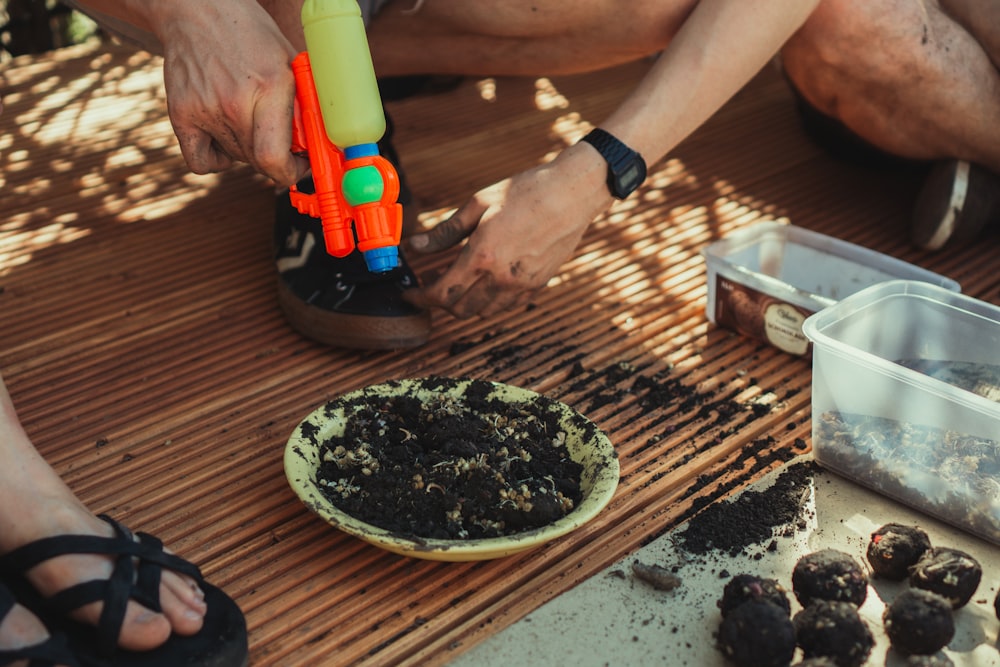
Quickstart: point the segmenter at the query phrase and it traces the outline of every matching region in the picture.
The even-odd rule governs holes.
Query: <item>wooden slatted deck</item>
[[[438,312],[431,341],[419,350],[376,353],[329,349],[304,340],[286,326],[276,306],[271,258],[272,189],[246,168],[208,177],[188,175],[167,121],[158,60],[125,48],[87,45],[14,61],[3,72],[4,113],[0,118],[0,368],[35,444],[90,507],[157,534],[236,598],[247,614],[254,665],[439,664],[668,530],[700,503],[720,497],[776,464],[775,452],[799,451],[809,439],[810,363],[713,327],[705,319],[704,245],[730,231],[763,219],[779,219],[837,236],[950,275],[972,296],[1000,302],[1000,278],[992,265],[998,243],[931,255],[914,250],[905,241],[905,219],[917,182],[913,176],[838,164],[810,144],[801,133],[789,92],[775,71],[767,70],[664,162],[653,166],[647,187],[589,228],[576,255],[529,308],[486,321],[458,321]],[[592,524],[542,549],[499,561],[455,565],[400,558],[340,534],[307,512],[288,487],[281,467],[284,442],[297,422],[322,402],[349,390],[388,379],[433,374],[483,378],[517,384],[567,402],[597,422],[616,444],[622,463],[622,484],[610,505]],[[400,150],[427,223],[439,218],[475,189],[546,157],[602,119],[647,66],[641,63],[598,74],[547,79],[469,80],[452,92],[392,103]],[[681,383],[677,399],[653,404],[634,385],[636,375]],[[444,257],[415,261],[419,272],[443,267]]]

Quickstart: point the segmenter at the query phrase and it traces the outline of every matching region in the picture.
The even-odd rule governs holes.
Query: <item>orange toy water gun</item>
[[[308,155],[315,187],[315,193],[302,192],[292,186],[289,199],[299,212],[321,219],[327,253],[337,257],[347,256],[356,248],[361,251],[370,271],[380,273],[394,269],[399,265],[398,252],[402,226],[402,207],[397,201],[400,188],[398,175],[392,164],[379,154],[377,142],[385,132],[385,119],[357,3],[353,0],[307,0],[302,9],[307,48],[293,60],[292,67],[296,83],[296,104],[293,128],[292,152]],[[310,58],[311,52],[316,59],[316,73]]]

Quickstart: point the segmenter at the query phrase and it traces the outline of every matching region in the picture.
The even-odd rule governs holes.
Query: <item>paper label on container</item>
[[[733,329],[744,335],[767,342],[779,349],[792,354],[805,355],[810,352],[811,344],[802,331],[802,323],[813,312],[780,300],[750,287],[719,276],[716,285],[715,320],[717,324]]]

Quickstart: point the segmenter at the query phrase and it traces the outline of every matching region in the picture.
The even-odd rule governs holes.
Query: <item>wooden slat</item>
[[[287,327],[276,307],[270,242],[274,193],[266,182],[245,168],[206,178],[188,175],[165,116],[158,59],[121,48],[88,45],[12,62],[3,73],[4,108],[0,127],[0,366],[26,427],[43,454],[90,507],[160,536],[236,598],[248,616],[254,665],[440,664],[684,520],[700,500],[721,497],[777,464],[774,453],[799,451],[809,440],[810,364],[706,323],[703,246],[731,231],[765,219],[781,219],[865,245],[957,278],[971,295],[997,302],[1000,280],[991,265],[996,239],[965,250],[926,254],[906,243],[905,224],[918,176],[836,163],[804,138],[787,88],[776,73],[768,69],[665,161],[651,167],[648,186],[592,225],[573,258],[530,307],[489,320],[458,321],[437,312],[432,339],[419,350],[379,353],[329,349],[302,339]],[[348,390],[387,379],[430,374],[478,377],[521,385],[569,403],[596,421],[615,443],[622,463],[622,484],[608,508],[589,525],[538,551],[494,562],[449,564],[399,558],[338,533],[304,510],[283,479],[283,443],[297,422],[319,404]],[[426,223],[439,219],[475,190],[555,153],[609,113],[649,64],[638,63],[594,75],[465,83],[452,92],[391,103],[399,150]],[[625,368],[674,380],[698,393],[701,403],[645,406]],[[444,268],[452,255],[413,259],[418,272]],[[718,419],[726,405],[738,406],[736,418]]]

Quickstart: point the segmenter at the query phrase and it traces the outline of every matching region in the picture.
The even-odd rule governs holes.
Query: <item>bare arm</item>
[[[660,56],[648,75],[602,126],[643,154],[651,162],[659,160],[708,119],[765,65],[819,4],[819,0],[781,0],[744,2],[727,0],[702,0],[670,45]]]
[[[443,307],[459,317],[488,316],[529,300],[573,253],[588,224],[613,202],[605,184],[606,163],[589,144],[577,144],[566,149],[554,160],[480,191],[451,218],[426,234],[413,237],[411,247],[418,252],[435,252],[469,239],[455,263],[434,283],[406,294],[418,305]],[[704,122],[761,69],[809,15],[820,0],[702,0],[638,86],[601,126],[642,154],[649,165],[661,159]]]

